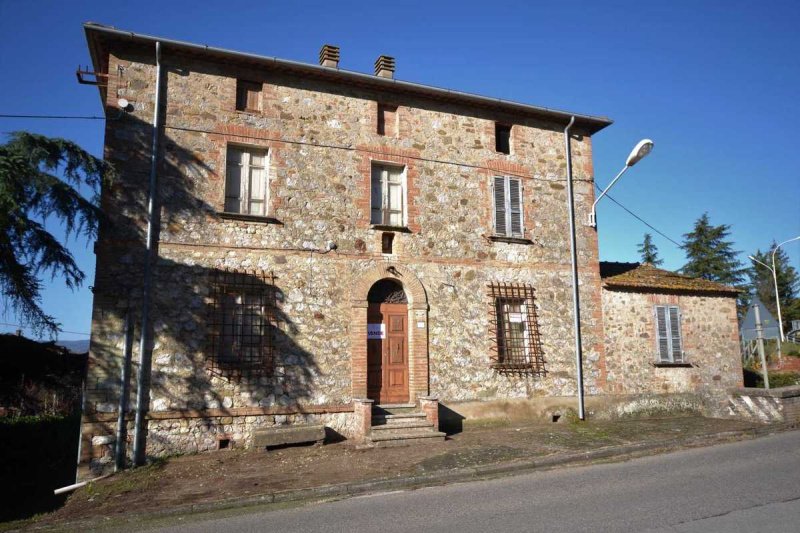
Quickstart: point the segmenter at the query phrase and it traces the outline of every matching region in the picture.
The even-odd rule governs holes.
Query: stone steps
[[[430,432],[433,428],[433,424],[424,419],[419,421],[378,425],[373,425],[372,430],[372,436],[398,435],[422,432]]]
[[[433,423],[429,422],[425,414],[418,411],[416,406],[412,404],[399,404],[397,405],[378,405],[373,409],[372,428],[369,437],[370,442],[377,447],[387,447],[402,446],[444,441],[446,436],[443,432],[435,431]]]
[[[385,435],[375,435],[375,431],[371,434],[370,439],[375,447],[388,447],[403,446],[428,443],[433,442],[441,442],[445,440],[446,434],[441,432],[435,432],[432,428],[428,431]]]

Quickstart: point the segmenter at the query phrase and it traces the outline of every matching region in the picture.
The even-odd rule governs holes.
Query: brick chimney
[[[334,68],[338,68],[340,56],[340,48],[329,44],[322,45],[319,55],[319,64],[322,66]]]
[[[388,56],[382,55],[375,61],[375,75],[381,77],[392,79],[394,75],[395,69],[395,58]]]

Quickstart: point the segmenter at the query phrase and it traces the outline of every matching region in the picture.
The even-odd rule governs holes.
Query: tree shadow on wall
[[[246,407],[291,408],[311,398],[314,380],[320,372],[313,355],[296,343],[297,326],[282,312],[283,295],[280,280],[250,264],[247,270],[202,235],[211,235],[215,227],[224,232],[218,212],[224,202],[224,185],[217,181],[225,172],[183,147],[203,137],[162,128],[158,175],[158,207],[161,213],[160,245],[154,265],[150,315],[153,342],[148,449],[171,453],[216,448],[207,438],[215,423],[210,416],[226,416]],[[111,414],[118,410],[127,314],[136,325],[128,420],[135,405],[141,315],[143,268],[146,257],[147,211],[152,125],[126,113],[117,122],[110,121],[106,133],[106,156],[119,173],[116,181],[102,192],[102,206],[109,219],[100,228],[96,250],[98,265],[94,287],[95,308],[86,393],[86,414],[96,422],[90,433],[94,435],[114,435],[116,423]],[[182,411],[206,429],[195,434],[182,431],[180,439],[166,439],[166,432],[181,428],[181,418],[165,419],[164,411]],[[91,454],[91,436],[84,435],[84,460]],[[219,196],[218,207],[202,199]],[[117,113],[109,107],[109,118]]]

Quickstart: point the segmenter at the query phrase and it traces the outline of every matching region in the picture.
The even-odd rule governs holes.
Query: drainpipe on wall
[[[145,465],[146,459],[146,436],[147,430],[145,418],[149,408],[149,400],[152,358],[152,333],[149,322],[149,313],[153,270],[157,253],[157,243],[159,232],[159,207],[158,203],[157,174],[161,120],[161,87],[162,77],[161,54],[161,44],[158,40],[155,44],[156,74],[155,96],[148,203],[148,218],[146,252],[144,265],[140,344],[139,350],[140,364],[137,379],[137,398],[134,430],[133,457],[135,466]]]
[[[126,457],[127,425],[126,416],[128,408],[130,393],[130,378],[134,332],[132,310],[129,304],[126,312],[125,323],[125,342],[123,356],[123,363],[121,375],[121,390],[118,411],[116,438],[115,463],[115,472],[125,468]]]
[[[581,421],[585,419],[582,362],[582,347],[580,317],[580,306],[577,255],[573,185],[570,139],[570,130],[576,120],[573,115],[564,131],[567,178],[567,188],[570,234],[573,295],[574,322],[576,360],[576,381],[578,400],[578,416]]]

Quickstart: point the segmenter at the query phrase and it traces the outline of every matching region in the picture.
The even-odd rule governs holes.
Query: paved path
[[[222,519],[197,522],[162,530],[176,532],[244,532],[265,531],[288,532],[351,532],[452,531],[460,533],[506,531],[638,531],[679,532],[714,531],[727,532],[773,532],[800,531],[800,430],[758,439],[643,458],[621,463],[562,469],[478,482],[428,488],[414,491],[374,495],[280,511],[247,513]]]

